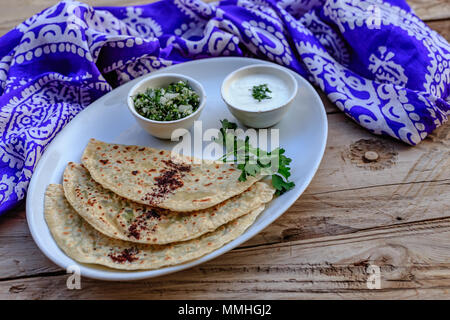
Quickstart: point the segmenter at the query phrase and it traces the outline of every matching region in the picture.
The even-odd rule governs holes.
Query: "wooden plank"
[[[280,218],[269,227],[250,240],[246,245],[258,245],[266,243],[275,243],[309,239],[346,234],[351,234],[382,227],[391,228],[393,233],[399,225],[449,216],[448,210],[450,189],[450,179],[443,182],[437,182],[400,185],[381,186],[354,190],[317,194],[305,194]]]
[[[447,0],[407,0],[407,2],[418,16],[424,21],[429,20],[446,19],[450,19],[450,2]]]
[[[434,21],[427,22],[427,23],[431,29],[435,30],[437,32],[442,36],[448,41],[450,41],[450,19],[446,19],[448,20]]]
[[[387,298],[391,299],[408,298],[450,298],[450,244],[448,240],[450,236],[450,219],[439,220],[411,225],[398,226],[395,231],[384,229],[366,231],[355,234],[300,241],[234,250],[210,262],[186,271],[154,279],[119,283],[82,279],[82,290],[66,290],[67,275],[59,274],[43,277],[37,277],[0,281],[0,299],[74,299],[112,299],[154,299],[158,298],[173,299],[230,298],[234,299],[271,298],[293,299],[306,298]],[[374,264],[380,267],[381,289],[367,289],[368,264]]]
[[[57,3],[59,0],[22,0],[14,2],[14,5],[7,1],[0,2],[0,36],[4,34],[14,27],[34,14],[43,10]],[[450,3],[446,0],[410,0],[407,1],[419,17],[424,20],[433,20],[450,18]],[[144,4],[154,2],[154,0],[86,0],[85,3],[94,6],[120,6]],[[212,2],[208,0],[204,2]]]
[[[29,231],[23,205],[12,212],[7,213],[5,216],[0,217],[0,279],[18,277],[58,271],[61,269],[55,265],[42,254],[34,242]]]
[[[446,125],[439,128],[422,143],[414,148],[392,139],[374,136],[340,113],[328,115],[329,125],[329,132],[326,152],[324,158],[312,185],[308,189],[307,193],[312,194],[346,190],[353,190],[368,187],[442,180],[450,179],[449,161],[450,147],[450,127]],[[363,159],[364,151],[376,150],[380,156],[380,161],[373,163],[366,163]]]

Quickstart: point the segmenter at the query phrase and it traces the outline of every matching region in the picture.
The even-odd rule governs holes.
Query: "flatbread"
[[[166,150],[161,150],[145,147],[105,143],[97,140],[91,139],[82,156],[82,162],[91,175],[93,179],[104,187],[123,197],[139,203],[181,212],[185,212],[204,209],[215,205],[243,192],[261,178],[249,176],[243,183],[238,180],[241,173],[234,164],[222,163],[205,160],[200,160],[175,154]]]
[[[119,196],[103,187],[92,179],[88,171],[80,164],[70,162],[64,171],[63,185],[66,198],[71,205],[86,221],[103,234],[113,238],[139,243],[154,244],[164,244],[193,239],[216,229],[220,226],[248,213],[260,205],[271,201],[275,190],[266,183],[258,182],[242,193],[219,204],[209,208],[192,212],[176,212],[165,209],[155,208],[133,202]]]
[[[47,187],[45,198],[45,217],[50,230],[59,247],[69,256],[78,262],[98,264],[117,269],[129,270],[146,269],[154,269],[187,262],[205,255],[219,248],[238,237],[249,227],[264,208],[264,204],[251,212],[218,228],[214,231],[192,240],[162,246],[138,244],[110,238],[100,233],[81,218],[66,200],[62,185],[51,184]]]

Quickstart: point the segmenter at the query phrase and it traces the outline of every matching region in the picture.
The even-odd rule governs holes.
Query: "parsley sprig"
[[[268,93],[272,93],[273,92],[269,89],[267,84],[260,84],[262,85],[253,86],[251,90],[252,90],[252,97],[259,102],[260,102],[264,99],[271,99],[271,96],[268,95]]]
[[[238,129],[236,123],[231,122],[226,119],[220,121],[222,125],[220,130],[221,136],[219,142],[225,146],[227,152],[219,159],[225,162],[232,162],[237,164],[237,168],[242,171],[238,181],[246,181],[248,176],[255,176],[260,174],[271,175],[272,185],[276,190],[276,194],[280,195],[290,190],[295,186],[294,182],[288,180],[291,175],[289,164],[293,160],[285,156],[285,150],[281,148],[277,148],[270,152],[265,151],[251,146],[250,139],[247,135],[244,140],[238,138],[235,134],[229,131]],[[273,168],[272,164],[274,163],[278,164]]]

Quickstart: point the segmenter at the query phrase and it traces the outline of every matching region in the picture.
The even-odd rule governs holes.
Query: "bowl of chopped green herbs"
[[[206,99],[206,95],[203,86],[197,81],[187,76],[176,74],[161,74],[147,77],[140,81],[131,89],[128,95],[128,106],[130,111],[140,126],[152,135],[158,138],[165,139],[177,139],[189,130],[192,126],[194,121],[198,119],[205,105]]]
[[[291,105],[293,100],[297,94],[298,88],[297,80],[293,77],[292,73],[289,69],[273,64],[259,64],[244,67],[231,72],[225,79],[222,84],[221,91],[221,96],[231,113],[241,122],[248,127],[259,128],[264,128],[272,126],[279,122],[287,112]]]

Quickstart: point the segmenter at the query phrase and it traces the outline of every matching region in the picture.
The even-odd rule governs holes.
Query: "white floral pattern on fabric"
[[[408,79],[404,73],[404,68],[392,60],[395,55],[395,53],[388,51],[386,47],[382,46],[378,48],[378,53],[373,54],[369,57],[370,63],[367,68],[375,75],[377,81],[381,82],[392,83],[398,85],[404,86],[408,81]]]

